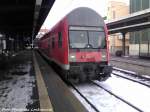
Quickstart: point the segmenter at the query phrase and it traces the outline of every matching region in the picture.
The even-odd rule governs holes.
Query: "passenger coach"
[[[39,49],[45,57],[56,64],[60,67],[62,72],[62,76],[67,79],[72,78],[79,79],[80,81],[84,81],[88,79],[94,79],[105,80],[110,76],[112,69],[112,68],[109,64],[109,57],[108,44],[107,29],[102,17],[93,10],[89,8],[83,7],[79,8],[77,8],[72,11],[66,16],[58,23],[47,33],[40,39],[39,44]]]

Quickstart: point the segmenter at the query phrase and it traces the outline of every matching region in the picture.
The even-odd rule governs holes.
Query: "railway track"
[[[112,90],[107,89],[99,84],[95,81],[91,81],[90,79],[90,84],[91,84],[103,90],[116,98],[122,102],[126,104],[138,112],[142,112],[144,111],[133,104],[126,100],[122,98],[116,94],[111,91]],[[100,112],[100,110],[98,110],[98,109],[91,101],[90,103],[90,99],[89,101],[88,98],[84,95],[85,94],[81,92],[79,88],[78,90],[78,86],[77,88],[74,84],[71,83],[71,87],[86,101],[95,111],[96,112]]]
[[[140,84],[146,86],[150,88],[150,78],[148,77],[141,76],[136,74],[132,72],[130,72],[123,70],[115,68],[113,68],[114,70],[112,73],[113,75],[126,79]],[[121,73],[118,73],[119,72]]]
[[[112,91],[105,88],[99,84],[95,83],[97,82],[91,81],[90,80],[91,83],[104,90],[118,99],[130,106],[136,110],[140,112],[143,112],[143,110],[130,103],[130,102],[124,99],[112,92]]]
[[[92,108],[96,111],[94,112],[100,112],[95,105],[91,103],[88,99],[89,98],[87,98],[77,89],[75,85],[70,82],[69,81],[69,85],[82,97]]]
[[[118,77],[120,77],[124,79],[131,80],[129,81],[135,82],[150,88],[150,78],[146,77],[139,76],[136,74],[132,72],[129,72],[122,70],[116,68],[112,73],[114,75]],[[114,92],[106,88],[104,88],[106,87],[100,84],[96,82],[98,81],[91,81],[90,79],[90,83],[91,83],[99,88],[104,90],[105,91],[116,98],[122,102],[123,102],[132,108],[139,112],[144,112],[143,110],[133,103],[130,102],[130,100],[127,100],[121,97]],[[100,112],[96,106],[90,102],[86,96],[87,95],[82,94],[79,89],[74,86],[76,85],[71,84],[72,88],[74,88],[77,93],[93,108],[96,112]],[[116,71],[122,73],[120,74],[125,74],[123,75],[122,75],[115,73]],[[149,81],[149,84],[148,84],[145,82],[142,81]]]
[[[122,72],[123,73],[130,75],[130,76],[140,78],[144,80],[150,80],[150,76],[147,76],[147,77],[143,75],[139,75],[134,72],[125,70],[119,68],[113,67],[113,70]]]

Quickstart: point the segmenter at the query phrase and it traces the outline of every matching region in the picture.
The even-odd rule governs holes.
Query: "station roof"
[[[108,28],[109,34],[111,34],[121,32],[129,32],[138,31],[143,29],[150,28],[150,9],[144,9],[146,10],[139,11],[131,14],[127,16],[116,20],[110,21],[106,23]]]
[[[30,36],[34,35],[35,36],[38,32],[40,28],[48,14],[55,0],[0,0],[0,33],[2,33],[10,35],[25,35]]]

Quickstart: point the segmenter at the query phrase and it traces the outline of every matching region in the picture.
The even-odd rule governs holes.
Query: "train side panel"
[[[64,69],[69,69],[68,56],[68,34],[66,19],[65,19],[61,21],[52,29],[52,30],[49,35],[50,38],[50,42],[49,55],[48,55],[50,59],[60,66]]]

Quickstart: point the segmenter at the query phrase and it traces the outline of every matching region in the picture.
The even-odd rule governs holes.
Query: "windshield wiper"
[[[86,48],[92,48],[94,47],[90,44],[86,44],[85,47]]]

